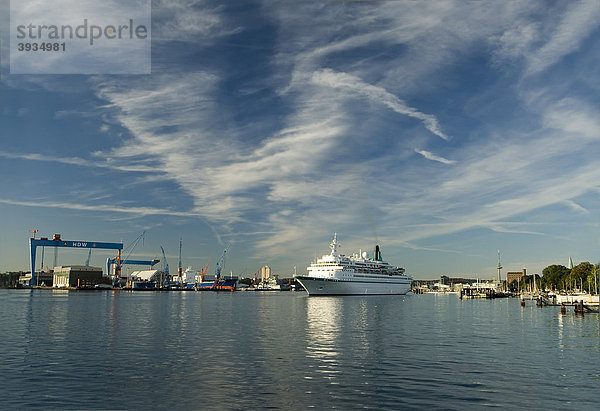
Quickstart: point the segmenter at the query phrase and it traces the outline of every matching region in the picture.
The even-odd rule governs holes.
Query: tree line
[[[589,262],[583,262],[570,269],[562,265],[551,265],[543,269],[541,277],[536,274],[525,276],[520,280],[511,282],[507,288],[514,291],[532,289],[535,277],[535,286],[539,289],[559,291],[577,291],[597,293],[599,283],[598,274],[598,264],[593,265]]]
[[[20,271],[18,272],[14,272],[0,273],[0,288],[17,288],[20,276],[24,275],[24,271]]]

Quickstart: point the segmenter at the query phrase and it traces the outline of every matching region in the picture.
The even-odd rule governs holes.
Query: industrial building
[[[57,288],[77,287],[90,288],[102,282],[102,277],[103,275],[102,268],[78,265],[71,266],[60,266],[54,267],[53,286]]]
[[[163,271],[155,270],[142,270],[140,271],[133,271],[129,276],[129,280],[136,282],[140,281],[151,282],[160,282],[164,275]]]

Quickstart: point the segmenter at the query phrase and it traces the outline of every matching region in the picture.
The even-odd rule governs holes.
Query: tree
[[[22,270],[21,272],[11,272],[0,274],[0,288],[16,288],[18,284],[19,278],[23,274]]]
[[[520,284],[519,281],[515,280],[513,280],[508,286],[508,290],[512,292],[515,292],[520,291],[519,288]]]
[[[558,289],[561,284],[563,279],[569,275],[569,269],[562,265],[551,265],[543,269],[542,274],[542,283],[544,288]]]
[[[598,274],[599,268],[598,264],[595,264],[595,265],[592,272],[588,275],[586,283],[584,283],[584,286],[587,287],[588,292],[589,292],[593,294],[598,293]]]
[[[582,286],[587,288],[587,281],[588,277],[593,273],[594,267],[591,263],[587,262],[583,262],[578,265],[574,267],[569,275],[569,280],[573,282],[576,287]]]

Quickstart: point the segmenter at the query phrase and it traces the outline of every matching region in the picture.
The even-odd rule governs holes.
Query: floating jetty
[[[526,307],[526,301],[536,301],[536,305],[539,307],[552,306],[559,306],[561,309],[561,313],[565,314],[567,311],[567,307],[573,307],[576,314],[592,313],[596,313],[600,312],[599,296],[597,295],[578,293],[580,294],[566,294],[544,293],[522,293],[520,297],[522,307]]]

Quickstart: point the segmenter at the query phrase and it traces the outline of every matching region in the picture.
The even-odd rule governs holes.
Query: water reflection
[[[558,328],[557,326],[558,334],[558,345],[562,351],[563,348],[564,350],[563,331],[564,326],[563,321],[563,314],[559,312],[558,315]]]
[[[55,344],[65,342],[68,331],[68,315],[69,307],[68,303],[69,293],[67,290],[51,290],[51,302],[44,315],[46,316],[43,321],[48,326],[48,338]]]
[[[376,409],[477,409],[493,406],[509,409],[539,408],[542,403],[546,409],[596,409],[600,362],[600,326],[598,314],[575,315],[571,310],[563,316],[553,307],[522,309],[517,300],[464,300],[430,296],[388,297],[329,297],[309,298],[295,293],[260,294],[88,292],[69,292],[0,290],[0,296],[7,315],[0,318],[0,339],[5,343],[0,353],[0,370],[7,395],[3,403],[5,409],[158,408],[195,409],[303,409],[307,408]]]
[[[343,317],[343,299],[334,297],[320,297],[316,298],[306,298],[307,304],[307,342],[306,351],[307,357],[317,360],[316,369],[311,370],[317,375],[306,375],[304,379],[311,379],[320,374],[334,385],[336,377],[339,372],[337,368],[340,353],[339,349],[341,329]]]

